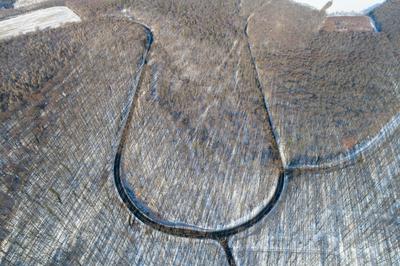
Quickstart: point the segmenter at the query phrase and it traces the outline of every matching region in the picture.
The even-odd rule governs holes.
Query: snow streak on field
[[[44,0],[19,0],[14,4],[14,8],[18,8],[27,6],[36,4],[46,1]]]
[[[10,19],[0,21],[0,39],[10,38],[10,37],[34,31],[37,29],[55,28],[65,23],[70,22],[79,22],[80,20],[79,16],[74,13],[73,11],[66,7],[58,6],[60,7],[53,7],[39,10],[31,12],[26,14],[20,15]]]
[[[329,14],[364,14],[377,5],[382,4],[386,0],[332,0],[332,6],[328,8],[326,12]],[[330,0],[292,0],[296,2],[303,4],[308,5],[317,9],[323,8]]]

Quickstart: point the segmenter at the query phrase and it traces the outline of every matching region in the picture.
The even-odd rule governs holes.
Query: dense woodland
[[[0,63],[2,66],[0,69],[0,92],[1,110],[4,112],[15,109],[18,104],[28,104],[31,100],[33,95],[43,89],[45,84],[69,69],[73,58],[78,54],[83,44],[87,39],[88,34],[79,35],[76,26],[69,26],[61,30],[55,29],[22,36],[6,41],[0,43],[0,49],[2,52],[0,58]]]
[[[126,5],[134,9],[146,11],[148,10],[156,16],[164,16],[171,20],[176,20],[178,28],[176,30],[182,31],[183,35],[187,37],[214,42],[223,45],[236,34],[240,27],[242,22],[238,16],[238,10],[235,1],[231,0],[227,1],[203,1],[191,0],[187,1],[159,0],[152,1],[138,0],[124,0]]]
[[[246,220],[250,212],[268,202],[283,169],[294,162],[306,166],[335,151],[351,150],[360,140],[376,134],[372,129],[380,129],[388,117],[399,110],[398,92],[394,91],[399,81],[400,65],[395,55],[399,50],[399,1],[391,0],[373,13],[381,29],[380,33],[328,33],[317,30],[325,15],[288,1],[236,0],[221,1],[205,0],[65,0],[65,4],[80,16],[84,22],[20,36],[0,43],[0,177],[0,265],[57,265],[61,264],[92,265],[223,265],[227,261],[223,249],[215,242],[177,237],[162,233],[138,221],[122,202],[116,190],[113,171],[116,153],[122,156],[121,173],[137,199],[162,219],[215,228]],[[285,189],[271,213],[252,227],[228,240],[234,258],[238,265],[310,265],[395,264],[399,259],[396,217],[399,168],[399,129],[369,158],[362,156],[354,165],[298,171],[285,170]],[[124,7],[127,14],[151,27],[155,40],[147,55],[145,31],[142,26],[121,18]],[[2,19],[25,11],[6,10],[0,11]],[[56,1],[32,7],[33,9],[61,3]],[[124,150],[116,152],[121,139],[125,142]],[[127,120],[127,138],[120,138]]]
[[[357,31],[339,32],[326,32],[320,28],[325,16],[320,12],[312,11],[304,7],[298,6],[289,1],[277,1],[258,11],[249,26],[251,39],[265,94],[271,107],[271,115],[282,141],[281,145],[287,154],[287,158],[296,158],[294,163],[325,161],[342,156],[350,151],[355,151],[357,146],[365,143],[396,115],[399,109],[399,100],[398,81],[400,77],[400,63],[398,59],[398,50],[400,29],[397,25],[400,3],[388,2],[373,13],[381,32],[361,32]],[[303,126],[308,122],[312,130]]]
[[[371,15],[374,19],[379,31],[383,32],[393,44],[399,44],[400,42],[400,1],[398,0],[387,0],[387,2],[371,12],[370,16]],[[395,49],[395,53],[400,61],[400,51],[397,49]]]
[[[0,62],[1,66],[0,71],[0,108],[3,113],[20,109],[41,100],[44,94],[54,89],[57,84],[63,81],[72,70],[79,64],[83,54],[91,52],[84,48],[88,43],[92,42],[98,38],[107,37],[99,35],[99,31],[103,28],[116,26],[116,30],[125,25],[121,21],[110,18],[99,19],[101,20],[89,21],[77,24],[70,24],[64,27],[55,29],[50,29],[19,36],[5,41],[0,41]],[[136,34],[135,29],[131,32],[127,31],[127,38],[131,34]],[[110,25],[103,24],[108,20]],[[96,26],[96,30],[92,29]]]
[[[1,210],[0,223],[0,243],[12,231],[7,228],[20,206],[24,191],[37,178],[45,191],[50,191],[43,187],[53,182],[52,194],[60,199],[63,189],[53,187],[60,185],[80,169],[94,169],[98,178],[104,174],[105,157],[111,154],[110,136],[116,136],[121,113],[124,108],[134,80],[145,49],[146,36],[142,28],[127,20],[108,17],[95,19],[67,25],[59,28],[30,33],[0,43],[1,110],[0,114],[1,126],[0,165],[1,177],[0,206]],[[93,158],[92,167],[84,168],[81,163],[89,158]],[[48,201],[47,210],[51,209],[52,201]],[[82,154],[86,159],[77,159]],[[45,177],[41,175],[42,170],[46,173]],[[44,195],[43,191],[39,191],[39,195]],[[83,154],[77,150],[84,150]]]

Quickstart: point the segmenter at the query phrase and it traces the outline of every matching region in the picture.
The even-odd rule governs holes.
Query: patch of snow
[[[375,32],[378,32],[378,29],[375,22],[372,18],[370,18],[370,22],[371,26]]]
[[[372,10],[375,7],[385,2],[387,0],[333,0],[331,6],[326,10],[327,14],[332,15],[346,15],[365,14]],[[312,7],[319,10],[323,8],[330,0],[292,0],[293,1],[305,5]]]
[[[80,22],[81,18],[70,9],[66,7],[62,6],[58,6],[34,11],[24,14],[8,19],[0,21],[0,39],[4,39],[34,31],[38,29],[41,30],[47,28],[55,28],[69,22]]]
[[[43,2],[47,1],[45,0],[17,0],[14,5],[14,8],[17,8],[24,7],[37,4]]]

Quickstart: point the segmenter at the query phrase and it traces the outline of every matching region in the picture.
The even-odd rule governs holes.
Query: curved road
[[[256,214],[244,222],[232,227],[216,230],[207,229],[183,223],[176,223],[157,218],[153,213],[136,198],[134,191],[127,185],[123,175],[121,164],[121,159],[129,129],[130,122],[132,118],[132,111],[135,107],[134,101],[132,100],[128,115],[123,124],[123,130],[114,162],[114,179],[116,188],[122,200],[132,214],[142,222],[156,230],[172,235],[180,237],[203,239],[210,239],[218,241],[224,250],[230,265],[236,265],[229,243],[229,237],[245,230],[257,223],[269,213],[278,202],[288,180],[288,176],[294,171],[299,170],[312,171],[346,165],[351,162],[360,155],[378,145],[387,135],[392,133],[399,127],[400,121],[400,114],[394,117],[386,126],[382,128],[378,135],[373,138],[368,142],[351,152],[346,157],[338,159],[326,164],[318,165],[308,165],[284,166],[278,144],[278,136],[270,116],[268,103],[263,92],[255,60],[252,54],[247,32],[248,23],[251,16],[246,19],[244,31],[251,57],[251,63],[256,75],[256,83],[258,88],[263,96],[263,102],[268,118],[269,127],[273,138],[273,144],[278,151],[279,160],[281,164],[277,187],[270,201]],[[141,70],[145,66],[153,41],[153,33],[149,27],[139,22],[135,22],[144,28],[147,35],[147,40],[146,51],[141,63]],[[134,97],[137,98],[137,90]]]
[[[247,220],[235,226],[217,230],[207,229],[187,224],[179,223],[175,223],[160,219],[154,215],[136,199],[135,193],[126,185],[123,175],[121,164],[121,159],[129,129],[130,122],[132,118],[132,111],[135,106],[133,100],[127,118],[123,124],[123,130],[114,162],[114,179],[116,188],[122,200],[132,214],[142,222],[159,231],[180,237],[184,237],[202,239],[213,239],[220,243],[224,250],[230,265],[236,265],[229,244],[228,238],[233,235],[243,231],[257,223],[271,211],[278,201],[282,193],[286,183],[286,174],[283,169],[282,161],[279,153],[279,160],[281,163],[281,169],[276,188],[270,201],[256,214]],[[146,51],[141,63],[141,68],[143,68],[147,61],[147,57],[150,51],[153,41],[153,34],[150,28],[142,23],[136,22],[144,28],[147,35],[147,40]],[[272,132],[274,142],[273,144],[278,151],[278,146],[276,141],[274,132]],[[268,109],[266,108],[269,123],[272,131],[272,122],[269,116]],[[257,85],[261,92],[261,85],[257,78]],[[264,106],[267,105],[264,98]],[[252,58],[253,68],[255,66]],[[134,97],[137,97],[137,90]]]

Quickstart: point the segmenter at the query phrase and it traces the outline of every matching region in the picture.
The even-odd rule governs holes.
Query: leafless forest
[[[0,20],[51,6],[66,6],[78,14],[82,21],[14,37],[0,42],[0,226],[0,265],[94,265],[396,265],[400,263],[398,215],[400,188],[400,90],[400,1],[390,0],[367,14],[374,21],[378,31],[325,31],[322,27],[327,16],[324,10],[317,10],[288,1],[234,0],[222,1],[200,0],[64,0],[56,0],[16,9],[10,8],[0,10]]]

